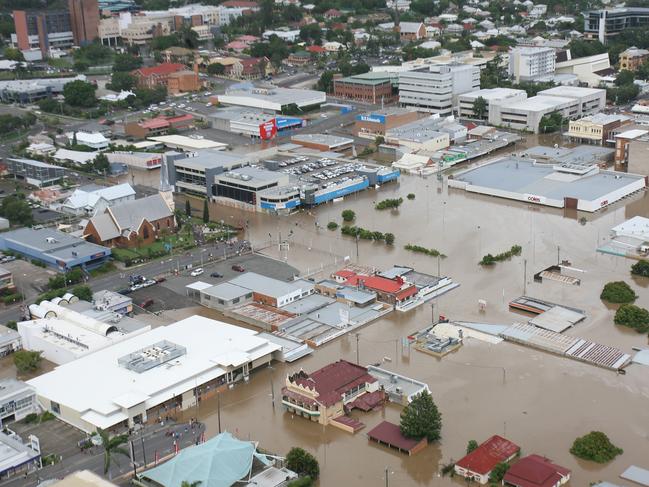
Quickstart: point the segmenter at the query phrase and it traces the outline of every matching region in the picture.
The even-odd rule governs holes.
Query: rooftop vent
[[[138,373],[144,372],[186,354],[186,348],[169,341],[163,340],[152,345],[129,354],[118,359],[118,364],[123,367]]]

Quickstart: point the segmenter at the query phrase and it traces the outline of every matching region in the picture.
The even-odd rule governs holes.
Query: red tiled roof
[[[326,52],[326,48],[325,50],[322,46],[314,45],[313,45],[305,47],[306,51],[313,53],[322,53]]]
[[[564,478],[570,475],[570,470],[560,466],[553,464],[550,460],[539,455],[533,454],[521,459],[512,466],[510,468],[505,475],[504,481],[516,487],[553,487]]]
[[[388,444],[402,450],[410,451],[422,441],[420,440],[408,438],[402,434],[398,425],[391,423],[387,421],[383,421],[378,425],[367,433],[368,437],[373,440]]]
[[[148,120],[142,121],[139,125],[144,128],[151,129],[163,128],[169,126],[169,123],[166,117],[158,117]]]
[[[374,377],[368,374],[366,368],[341,359],[339,361],[328,365],[304,377],[295,377],[295,383],[305,387],[314,388],[318,393],[318,401],[327,406],[332,405],[339,401],[344,393],[357,386],[367,383],[372,383],[376,381]]]
[[[372,276],[368,277],[363,277],[359,279],[359,283],[361,283],[366,287],[370,289],[395,295],[398,300],[402,300],[412,296],[418,292],[416,287],[411,284],[407,284],[404,288],[404,282],[401,278],[391,279],[380,276]]]
[[[506,460],[518,452],[520,448],[512,442],[498,435],[494,435],[482,444],[476,449],[458,461],[456,465],[467,470],[483,475],[488,474],[498,464]]]
[[[342,270],[337,271],[333,274],[335,275],[344,278],[348,278],[356,275],[356,273],[352,271],[346,269],[342,269]]]
[[[248,44],[243,41],[233,41],[225,45],[226,49],[241,50],[248,48]]]
[[[167,117],[168,122],[171,123],[176,123],[194,120],[194,116],[190,114],[185,114],[171,117]]]
[[[244,42],[254,42],[259,40],[260,38],[256,36],[252,35],[244,35],[246,34],[239,36],[235,39]]]
[[[178,63],[163,63],[156,66],[140,68],[134,72],[144,77],[147,77],[155,75],[159,76],[164,75],[168,75],[172,73],[186,69],[185,65]]]

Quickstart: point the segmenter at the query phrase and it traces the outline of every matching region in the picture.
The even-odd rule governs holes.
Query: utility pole
[[[143,459],[143,463],[144,461],[143,467],[146,468],[147,463],[146,459],[146,455],[145,448],[144,439],[142,435],[141,438],[142,449]]]
[[[524,274],[523,291],[523,295],[526,295],[526,273],[527,263],[527,259],[524,259]]]
[[[357,228],[355,236],[356,246],[356,250],[357,262],[358,264],[359,258],[359,231]]]
[[[359,339],[360,335],[359,333],[355,333],[356,339],[356,362],[358,366],[360,364],[359,355]]]
[[[268,367],[270,370],[270,377],[271,397],[273,410],[275,407],[275,396],[274,391],[273,374],[272,376],[273,370],[274,370],[272,366],[269,365]]]
[[[557,246],[557,265],[560,265],[560,246]]]
[[[389,479],[388,475],[389,475],[388,469],[386,466],[385,471],[385,487],[389,487]]]
[[[218,427],[219,435],[221,432],[221,416],[220,397],[220,392],[217,392],[217,413],[218,423]]]

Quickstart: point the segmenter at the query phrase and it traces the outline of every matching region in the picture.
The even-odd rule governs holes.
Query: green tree
[[[321,75],[318,81],[317,85],[317,89],[324,92],[329,93],[333,92],[333,87],[334,71],[325,70]]]
[[[116,91],[127,91],[132,89],[136,84],[136,78],[128,72],[114,72],[111,78],[111,82],[107,84],[107,88]]]
[[[189,201],[190,200],[186,200],[185,207],[185,214],[187,217],[191,217],[191,205]]]
[[[134,70],[142,66],[142,59],[129,53],[124,53],[122,54],[116,54],[113,60],[113,72],[129,72]]]
[[[634,82],[634,73],[628,70],[621,70],[616,77],[615,81],[615,85],[620,86],[631,84]]]
[[[381,135],[377,135],[374,140],[374,145],[377,147],[381,145],[385,142],[385,138]]]
[[[542,133],[550,133],[555,132],[561,129],[563,122],[563,116],[558,112],[554,112],[543,116],[540,121],[539,126],[539,131]]]
[[[19,50],[20,49],[8,47],[4,49],[4,56],[7,60],[18,61],[25,61],[23,53]]]
[[[625,304],[620,306],[616,312],[614,319],[615,324],[620,325],[627,326],[634,329],[640,333],[645,333],[649,332],[649,311],[645,309],[632,304]]]
[[[27,373],[32,372],[36,370],[40,367],[41,357],[42,352],[37,351],[19,350],[13,354],[14,365],[19,373]]]
[[[185,480],[181,482],[181,487],[198,487],[201,485],[202,481],[195,481],[191,482]]]
[[[500,462],[494,467],[489,476],[489,480],[492,484],[496,484],[500,485],[504,477],[510,466],[507,462]]]
[[[633,290],[625,281],[616,281],[614,282],[610,282],[605,285],[601,293],[600,299],[617,304],[624,304],[633,302],[637,297],[636,293]]]
[[[299,447],[291,448],[286,457],[286,467],[301,476],[308,476],[312,479],[317,479],[319,475],[319,465],[317,459],[310,453]]]
[[[213,75],[223,75],[225,72],[225,67],[223,64],[217,63],[213,63],[209,65],[208,64],[207,70],[208,74]]]
[[[85,285],[79,285],[72,288],[72,293],[76,296],[81,300],[89,302],[92,302],[93,296],[92,291],[89,286]]]
[[[641,260],[631,266],[631,274],[644,277],[649,277],[649,261],[645,260]]]
[[[99,173],[107,174],[110,169],[110,164],[106,155],[100,152],[93,161],[93,168]]]
[[[341,214],[342,218],[343,216],[343,221],[349,222],[353,222],[356,217],[356,213],[352,210],[344,210]]]
[[[427,390],[415,395],[410,403],[403,409],[400,419],[400,428],[403,435],[407,437],[417,439],[426,438],[430,442],[439,440],[442,426],[441,415],[430,394]]]
[[[114,459],[116,454],[120,454],[126,456],[130,456],[125,447],[120,446],[128,442],[128,435],[124,434],[110,437],[108,432],[98,427],[97,432],[101,439],[102,445],[104,449],[104,474],[108,473],[111,464]]]
[[[15,320],[11,320],[7,322],[5,326],[10,329],[15,330],[17,330],[17,323]]]
[[[571,447],[570,452],[577,457],[586,460],[590,460],[599,463],[606,463],[612,460],[618,455],[623,453],[623,450],[611,443],[611,442],[605,433],[598,431],[592,431],[589,433],[576,439]]]
[[[203,221],[204,223],[208,223],[210,221],[209,214],[209,206],[207,197],[204,201],[203,212]]]
[[[14,195],[10,195],[3,199],[0,205],[0,215],[8,219],[12,225],[32,226],[33,222],[32,210],[22,194],[16,194]]]
[[[384,237],[384,240],[387,245],[393,245],[395,240],[395,235],[392,233],[385,233],[383,237]]]
[[[315,44],[320,44],[322,39],[322,30],[318,23],[311,23],[304,26],[300,29],[300,37],[303,41],[308,42]]]
[[[478,96],[474,102],[472,107],[473,111],[475,117],[479,119],[484,119],[487,113],[488,109],[488,105],[486,100],[482,96]]]
[[[479,445],[477,441],[475,440],[469,440],[469,441],[466,448],[466,453],[468,454],[477,449]]]
[[[335,221],[331,221],[327,224],[327,228],[330,230],[336,230],[338,227],[338,223],[334,222]]]
[[[72,106],[88,108],[95,106],[97,102],[95,94],[96,86],[90,83],[80,80],[76,80],[65,84],[63,91],[64,98],[66,103]]]

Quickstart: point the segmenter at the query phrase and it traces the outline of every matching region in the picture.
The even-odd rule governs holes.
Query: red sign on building
[[[263,123],[259,125],[259,131],[261,140],[268,140],[273,139],[277,132],[277,127],[276,122],[274,118],[269,121]]]

